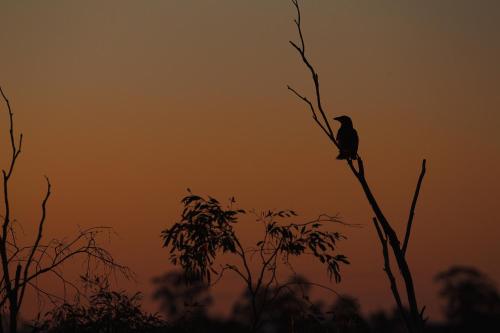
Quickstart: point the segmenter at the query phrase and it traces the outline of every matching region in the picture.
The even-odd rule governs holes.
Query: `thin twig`
[[[289,87],[290,90],[292,91],[303,100],[308,103],[313,113],[313,117],[318,124],[323,130],[330,140],[338,147],[337,141],[336,141],[334,133],[327,118],[322,106],[320,93],[319,82],[319,76],[310,62],[306,56],[305,51],[305,44],[302,31],[301,24],[301,17],[300,8],[297,0],[292,0],[297,12],[297,17],[294,21],[296,25],[300,40],[300,47],[292,41],[288,41],[297,51],[301,57],[303,62],[309,70],[311,74],[314,83],[316,100],[317,107],[324,123],[325,124],[320,123],[316,116],[316,112],[311,103],[304,97],[303,97],[294,90]]]
[[[313,119],[326,135],[331,139],[333,138],[326,128],[324,126],[319,120],[316,114],[314,107],[309,99],[306,97],[297,92],[295,89],[288,85],[287,88],[291,91],[298,97],[308,104],[309,107],[311,111]]]
[[[412,223],[414,218],[415,210],[420,190],[422,182],[426,172],[426,159],[423,159],[422,164],[421,170],[416,187],[413,198],[410,210],[408,219],[406,232],[404,242],[402,248],[403,255],[407,254],[406,253],[407,248],[411,232]]]
[[[46,205],[51,193],[51,185],[48,177],[46,177],[47,187],[46,194],[42,202],[42,214],[39,223],[38,233],[31,252],[25,265],[24,270],[23,277],[24,281],[27,281],[29,271],[35,252],[38,248],[40,241],[42,238],[43,229],[46,217]],[[24,297],[25,292],[27,284],[25,284],[20,293],[18,303],[21,304]]]

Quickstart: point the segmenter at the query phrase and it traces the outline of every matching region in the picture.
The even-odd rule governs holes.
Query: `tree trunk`
[[[17,324],[18,310],[16,305],[15,304],[10,306],[9,325],[9,333],[17,333],[18,328]]]

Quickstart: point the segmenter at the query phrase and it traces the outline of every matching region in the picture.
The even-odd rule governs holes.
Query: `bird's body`
[[[338,144],[339,150],[339,154],[336,158],[341,160],[346,159],[357,160],[357,152],[359,140],[357,133],[353,126],[352,122],[350,118],[346,116],[335,117],[334,119],[340,122],[341,126],[337,133],[336,139]]]

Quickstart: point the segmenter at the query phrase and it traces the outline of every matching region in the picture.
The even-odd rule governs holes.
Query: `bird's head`
[[[343,115],[341,116],[335,117],[334,120],[340,121],[341,125],[351,126],[351,127],[353,126],[351,118],[347,116]]]

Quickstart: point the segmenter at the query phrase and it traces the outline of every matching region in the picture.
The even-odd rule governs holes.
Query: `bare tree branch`
[[[407,225],[407,227],[402,249],[403,255],[407,254],[406,253],[407,248],[411,232],[412,223],[414,218],[415,210],[422,182],[426,172],[426,160],[424,159],[423,158],[421,170],[416,187],[413,198],[409,214]]]
[[[318,119],[314,107],[308,98],[298,93],[295,89],[290,86],[287,86],[290,91],[291,91],[298,97],[308,104],[309,106],[314,120],[317,124],[323,131],[331,140],[335,140],[334,136],[330,133]]]
[[[7,311],[10,333],[17,333],[18,316],[24,299],[27,287],[34,288],[38,295],[44,295],[52,301],[57,297],[53,294],[39,287],[37,283],[38,278],[47,273],[53,273],[61,282],[66,294],[66,287],[71,286],[79,295],[78,287],[63,276],[61,269],[64,263],[75,257],[82,256],[86,260],[87,274],[99,269],[103,268],[105,272],[112,273],[118,271],[125,277],[132,277],[131,271],[125,266],[118,264],[107,250],[100,246],[97,237],[104,231],[110,230],[106,227],[96,227],[80,230],[78,234],[70,241],[52,239],[47,243],[43,244],[43,234],[47,213],[47,205],[51,192],[51,185],[49,180],[46,176],[47,189],[41,204],[41,216],[37,224],[37,230],[35,238],[30,245],[20,245],[16,230],[16,220],[12,218],[9,191],[10,180],[15,168],[16,162],[21,152],[23,134],[19,135],[18,143],[16,145],[13,115],[10,102],[0,86],[0,93],[7,107],[9,119],[9,135],[11,150],[10,163],[7,170],[2,169],[4,212],[3,216],[2,231],[0,238],[0,256],[2,275],[0,282],[0,309]]]
[[[324,123],[324,125],[320,123],[317,118],[315,109],[312,107],[312,103],[308,101],[305,97],[303,97],[294,90],[288,86],[288,88],[309,105],[313,114],[314,119],[333,143],[338,147],[337,141],[336,141],[334,133],[327,118],[322,106],[320,93],[319,82],[319,77],[316,71],[307,58],[305,52],[305,45],[302,32],[301,23],[301,17],[300,8],[297,0],[292,0],[297,12],[297,17],[294,21],[296,25],[299,34],[301,47],[292,41],[289,41],[291,45],[295,48],[300,55],[302,60],[309,70],[311,74],[314,83],[316,100],[317,107],[322,118]]]
[[[400,313],[402,317],[406,324],[406,325],[410,325],[409,320],[404,310],[404,308],[398,289],[396,281],[391,269],[388,249],[387,242],[387,237],[383,235],[383,232],[376,218],[374,216],[373,222],[377,232],[382,248],[383,255],[384,261],[384,271],[385,271],[390,283],[390,287],[398,307]]]
[[[51,193],[51,185],[49,180],[46,176],[47,188],[46,194],[42,202],[42,214],[38,227],[39,225],[37,236],[25,266],[24,271],[23,278],[25,282],[27,281],[29,270],[34,256],[37,249],[42,238],[42,234],[45,220],[46,216],[46,205]],[[21,291],[19,298],[19,303],[21,303],[23,299],[27,284],[25,283]]]
[[[385,236],[386,241],[391,247],[406,288],[406,294],[410,311],[410,319],[407,323],[407,328],[411,333],[423,331],[423,321],[417,303],[413,279],[410,269],[405,257],[405,254],[413,220],[414,211],[420,187],[421,179],[424,173],[421,173],[413,201],[407,228],[407,235],[402,249],[400,246],[399,238],[384,214],[371,190],[365,177],[365,171],[363,161],[358,153],[357,160],[357,169],[351,159],[346,161],[353,174],[358,180],[371,207],[377,219],[376,227],[378,232],[382,230]],[[317,107],[324,123],[320,123],[316,116],[316,111],[312,103],[305,97],[298,93],[292,88],[288,87],[296,96],[306,103],[313,114],[313,118],[335,146],[339,148],[328,120],[321,104],[318,74],[308,59],[305,53],[305,45],[301,25],[301,15],[298,0],[291,0],[297,12],[297,17],[294,21],[297,28],[300,41],[300,46],[290,40],[292,46],[299,54],[303,62],[311,73],[312,78],[316,94],[316,101]],[[400,297],[396,301],[398,307],[402,306]],[[423,170],[425,170],[425,159],[423,165]]]
[[[0,86],[0,93],[5,102],[6,103],[9,115],[9,125],[10,142],[12,150],[12,156],[11,161],[8,172],[7,172],[5,177],[10,178],[14,168],[15,163],[21,151],[23,136],[22,132],[19,137],[19,142],[17,146],[16,145],[15,140],[13,120],[13,113],[11,109],[10,101],[9,100]]]

